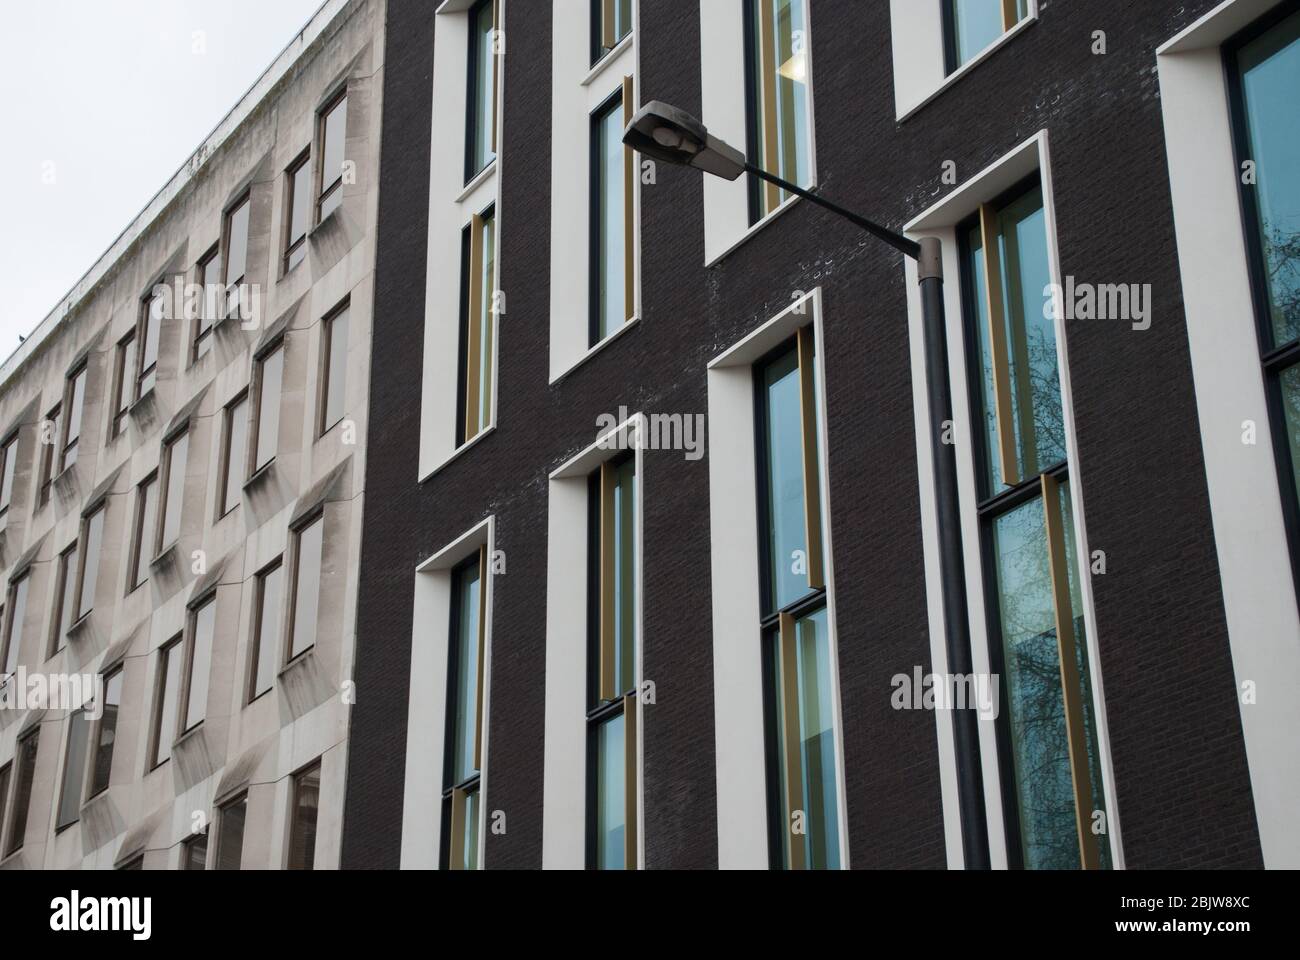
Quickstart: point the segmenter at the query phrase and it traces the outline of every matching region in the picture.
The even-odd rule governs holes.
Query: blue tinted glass
[[[480,586],[479,569],[476,564],[464,568],[456,577],[457,603],[458,614],[453,640],[455,644],[454,654],[452,756],[451,784],[462,783],[476,771],[474,751],[478,711],[477,701],[479,592]]]
[[[957,67],[970,60],[1001,36],[1008,28],[1003,19],[1003,0],[949,0],[953,39]],[[1017,22],[1027,15],[1027,0],[1016,0],[1015,9]]]
[[[800,385],[797,350],[793,348],[761,369],[761,399],[764,417],[767,496],[764,534],[768,540],[770,607],[780,609],[809,592],[806,562]]]
[[[625,723],[623,715],[619,714],[600,726],[597,731],[597,758],[596,783],[597,789],[596,866],[600,869],[624,869],[626,864],[625,839]]]
[[[594,134],[597,140],[597,168],[594,172],[598,194],[598,234],[596,239],[599,276],[599,299],[598,304],[599,338],[603,339],[619,329],[627,321],[626,298],[624,207],[625,202],[624,179],[623,112],[621,102],[617,102],[597,119]]]

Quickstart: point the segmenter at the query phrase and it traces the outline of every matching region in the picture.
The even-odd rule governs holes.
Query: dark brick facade
[[[507,811],[508,834],[487,837],[487,867],[539,867],[541,858],[548,473],[594,439],[596,416],[619,408],[707,414],[705,363],[783,307],[794,290],[824,286],[829,454],[851,860],[855,867],[944,867],[945,861],[934,717],[889,708],[889,678],[929,659],[904,275],[899,257],[809,204],[798,206],[712,269],[703,268],[702,184],[697,174],[660,167],[657,185],[643,189],[643,321],[560,383],[548,385],[551,2],[512,0],[507,9],[501,262],[510,313],[501,321],[498,430],[424,486],[417,485],[434,3],[390,0],[366,512],[343,865],[394,868],[399,856],[414,567],[489,513],[509,570],[495,582],[489,807]],[[817,170],[825,194],[897,227],[942,195],[942,162],[955,160],[961,183],[1042,128],[1049,128],[1062,271],[1087,281],[1152,283],[1156,307],[1150,331],[1096,321],[1072,322],[1067,331],[1089,539],[1109,560],[1093,585],[1124,847],[1129,867],[1262,865],[1213,542],[1181,300],[1154,48],[1213,6],[1215,1],[1042,0],[1040,20],[903,124],[895,121],[888,4],[882,0],[813,0]],[[708,462],[647,452],[644,573],[645,673],[658,687],[645,727],[645,849],[648,868],[716,867]],[[699,0],[645,0],[641,16],[641,97],[701,110]],[[1091,33],[1107,31],[1109,54],[1093,56]]]

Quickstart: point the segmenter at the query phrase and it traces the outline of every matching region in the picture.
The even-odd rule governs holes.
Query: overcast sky
[[[0,184],[5,202],[0,220],[0,362],[38,325],[174,173],[321,5],[321,0],[40,0],[4,5],[0,44],[4,95],[0,97]],[[207,48],[196,53],[196,38]]]

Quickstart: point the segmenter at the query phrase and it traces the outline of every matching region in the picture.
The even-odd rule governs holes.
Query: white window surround
[[[1300,727],[1300,704],[1289,688],[1300,671],[1300,621],[1285,528],[1251,289],[1221,44],[1280,4],[1280,0],[1227,0],[1156,50],[1175,225],[1194,385],[1231,653],[1238,685],[1249,680],[1256,685],[1256,702],[1240,709],[1264,864],[1270,869],[1300,867],[1300,834],[1294,827],[1294,799],[1300,792],[1300,755],[1294,748],[1294,731]],[[1255,447],[1242,444],[1242,424],[1253,420],[1259,430]]]
[[[1029,14],[949,75],[946,70],[945,36],[942,7],[943,0],[890,0],[891,39],[897,120],[902,122],[926,105],[1038,20],[1039,14],[1039,0],[1029,0]]]
[[[495,551],[495,518],[490,516],[416,567],[415,580],[406,757],[400,863],[401,869],[438,869],[440,862],[441,825],[443,801],[452,593],[452,571],[485,546],[489,557],[487,581],[483,586],[485,615],[482,748],[479,792],[481,804],[478,844],[478,864],[484,863],[489,783],[491,677],[494,576],[491,559]]]
[[[822,296],[819,286],[712,360],[708,366],[709,459],[713,650],[714,654],[718,862],[721,869],[769,869],[769,847],[760,585],[757,564],[759,546],[753,364],[811,322],[814,328],[815,376],[820,397],[826,398]],[[849,853],[834,565],[830,522],[831,510],[825,402],[819,409],[818,438],[830,664],[833,681],[833,706],[841,865],[849,867]]]
[[[1061,283],[1048,134],[1042,130],[912,220],[904,229],[909,237],[937,236],[943,241],[944,297],[949,348],[949,360],[972,661],[975,673],[991,674],[975,463],[973,455],[975,437],[968,376],[957,225],[990,201],[1037,172],[1041,177],[1051,282]],[[932,663],[935,674],[948,673],[942,602],[934,469],[930,446],[932,425],[927,393],[921,302],[915,260],[905,259],[921,511]],[[1117,870],[1124,867],[1119,808],[1116,798],[1091,578],[1080,576],[1100,768],[1103,776],[1112,863]],[[1063,319],[1056,319],[1056,335],[1077,562],[1080,572],[1090,570],[1086,522],[1086,491],[1077,466],[1080,462],[1071,393],[1067,341]],[[991,864],[997,870],[1008,867],[995,719],[982,713],[978,720]],[[951,714],[936,710],[948,866],[957,869],[964,867]]]
[[[626,449],[634,450],[636,478],[634,552],[637,581],[635,608],[635,678],[638,689],[643,675],[642,611],[644,506],[646,485],[644,451],[635,439],[648,437],[644,415],[637,412],[551,474],[549,484],[545,681],[543,869],[584,869],[586,865],[588,722],[585,715],[588,696],[588,479],[591,473]],[[647,711],[637,697],[638,865],[644,864],[644,723]]]
[[[745,152],[748,140],[747,119],[744,16],[741,1],[700,0],[702,120],[711,134]],[[710,266],[720,261],[794,205],[800,199],[794,196],[751,226],[749,219],[749,176],[743,175],[734,182],[711,176],[703,176],[705,243],[705,265]],[[807,60],[809,169],[811,178],[805,188],[815,191],[817,184],[817,167],[815,107],[815,64],[813,56],[813,4],[809,2],[804,42]]]
[[[467,183],[465,179],[465,153],[469,28],[467,13],[474,0],[446,0],[437,10],[438,20],[434,34],[433,103],[434,128],[440,132],[431,145],[425,309],[425,330],[420,431],[419,482],[428,480],[496,427],[499,404],[499,348],[501,313],[493,325],[493,363],[491,419],[484,429],[467,443],[456,446],[461,323],[462,232],[475,215],[493,207],[498,239],[502,222],[500,199],[504,129],[498,108],[498,156]],[[494,284],[500,289],[501,260],[498,240]],[[500,70],[495,94],[500,105],[506,70]],[[509,0],[502,0],[501,21],[505,25]],[[448,117],[461,118],[455,122],[442,122]]]

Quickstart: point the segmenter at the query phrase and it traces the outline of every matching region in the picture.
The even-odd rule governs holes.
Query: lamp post
[[[701,120],[664,102],[652,101],[639,110],[625,129],[624,144],[642,154],[668,164],[688,166],[733,182],[746,172],[837,214],[917,262],[922,311],[927,393],[931,415],[931,448],[934,465],[946,647],[949,673],[968,676],[973,673],[971,657],[954,444],[942,439],[953,418],[945,321],[941,243],[936,237],[914,241],[764,170],[749,161],[741,151],[709,134]],[[973,709],[952,710],[958,766],[959,795],[964,863],[969,868],[987,868],[990,860],[979,760],[978,725]]]

